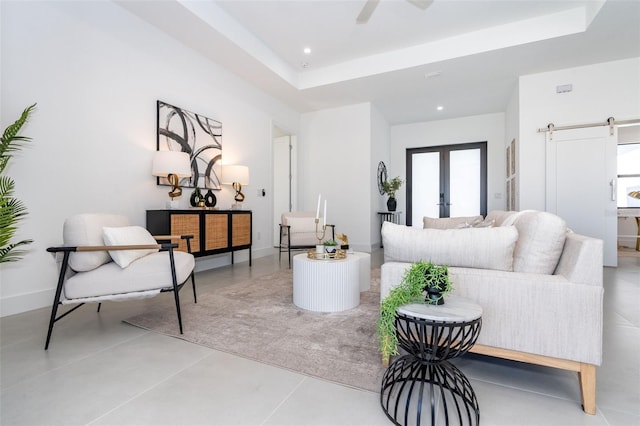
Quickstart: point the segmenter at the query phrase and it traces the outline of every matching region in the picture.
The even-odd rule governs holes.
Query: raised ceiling
[[[280,0],[234,1],[177,0],[151,1],[121,0],[120,5],[269,94],[302,112],[372,101],[391,124],[425,121],[504,111],[521,75],[640,56],[640,0],[583,1],[579,0],[528,1],[436,0],[424,11],[405,0],[381,0],[366,24],[357,24],[356,19],[367,0],[284,1]],[[312,50],[308,56],[302,51],[306,46]]]

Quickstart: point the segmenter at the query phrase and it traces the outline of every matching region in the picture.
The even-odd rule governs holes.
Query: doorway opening
[[[273,243],[276,248],[279,244],[280,232],[280,224],[282,212],[297,211],[297,136],[281,128],[276,125],[272,125],[272,157],[273,191]]]

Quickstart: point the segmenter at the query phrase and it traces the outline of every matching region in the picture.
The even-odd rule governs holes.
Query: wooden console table
[[[231,263],[234,264],[234,251],[249,249],[249,266],[252,262],[251,248],[252,244],[252,212],[248,210],[217,210],[187,209],[185,210],[146,210],[146,223],[148,231],[156,235],[181,235],[190,234],[194,236],[191,249],[194,256],[198,257],[231,252]],[[182,240],[179,244],[178,250],[186,251],[186,243]]]

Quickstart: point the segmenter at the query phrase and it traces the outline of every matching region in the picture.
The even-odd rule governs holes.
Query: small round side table
[[[464,354],[474,345],[480,332],[482,311],[480,306],[462,298],[448,297],[443,305],[414,304],[404,305],[398,309],[395,324],[400,347],[408,354],[397,358],[386,369],[382,382],[380,399],[383,410],[392,422],[399,425],[478,425],[480,417],[479,408],[475,393],[469,381],[462,372],[448,361]],[[423,403],[430,405],[430,423],[423,414]]]

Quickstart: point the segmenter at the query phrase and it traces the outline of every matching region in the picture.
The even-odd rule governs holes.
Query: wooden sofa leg
[[[579,377],[581,392],[583,409],[586,414],[596,415],[596,366],[592,364],[582,363],[581,362],[580,367]]]

